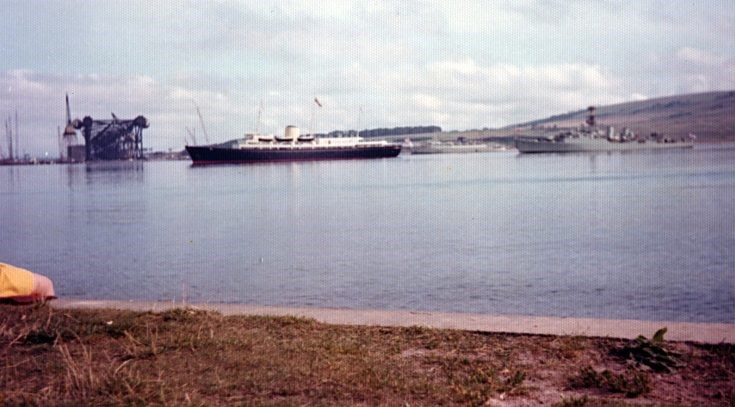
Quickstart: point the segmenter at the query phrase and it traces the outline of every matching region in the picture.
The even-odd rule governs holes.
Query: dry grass
[[[0,306],[0,405],[230,405],[234,404],[283,405],[481,405],[490,403],[575,405],[666,404],[733,405],[735,398],[735,354],[731,345],[705,346],[681,343],[665,343],[682,355],[682,365],[674,373],[653,373],[614,355],[626,341],[593,338],[490,334],[433,329],[333,326],[298,318],[229,316],[186,309],[157,313],[143,313],[109,310],[55,310],[46,306]]]

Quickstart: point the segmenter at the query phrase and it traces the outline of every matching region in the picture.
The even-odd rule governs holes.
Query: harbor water
[[[390,159],[257,164],[194,167],[185,161],[95,163],[91,164],[0,167],[0,260],[51,277],[59,296],[86,299],[148,300],[456,312],[708,322],[735,322],[735,148],[731,146],[701,146],[688,150],[604,154],[522,155],[515,152],[402,156]]]

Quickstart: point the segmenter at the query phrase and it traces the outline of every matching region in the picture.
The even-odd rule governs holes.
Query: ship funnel
[[[293,140],[298,139],[299,135],[300,135],[300,131],[298,127],[291,125],[290,125],[285,128],[285,131],[284,138],[289,140]]]

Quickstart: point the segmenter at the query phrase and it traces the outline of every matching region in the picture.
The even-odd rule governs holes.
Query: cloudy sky
[[[4,118],[18,109],[22,150],[30,154],[58,153],[57,128],[65,124],[64,93],[69,92],[74,117],[110,118],[110,113],[129,119],[143,113],[152,125],[144,134],[144,146],[157,150],[182,149],[188,127],[199,127],[196,106],[202,110],[210,141],[224,141],[255,130],[259,103],[263,103],[260,132],[280,133],[288,123],[318,131],[410,125],[438,125],[447,130],[498,127],[590,106],[683,93],[735,89],[735,1],[645,1],[543,1],[521,0],[493,1],[281,1],[153,2],[1,0],[0,9],[0,114]],[[312,122],[315,95],[323,104]],[[4,128],[0,130],[0,149],[6,152]],[[197,139],[203,143],[202,130],[197,128]]]

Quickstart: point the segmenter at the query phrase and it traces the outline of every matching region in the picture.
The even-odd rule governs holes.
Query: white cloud
[[[412,98],[413,100],[419,107],[424,108],[431,110],[437,110],[441,107],[441,103],[440,99],[434,96],[420,93],[415,93]]]
[[[417,109],[423,108],[429,111],[437,109],[440,98],[444,121],[436,124],[458,129],[505,125],[532,118],[580,108],[591,103],[600,104],[619,102],[626,99],[620,85],[621,79],[597,65],[581,64],[544,64],[524,66],[504,63],[481,65],[471,59],[445,60],[429,64],[423,71],[410,73],[405,76],[391,79],[395,87],[411,89]]]
[[[709,65],[709,66],[722,64],[726,59],[713,53],[691,47],[683,47],[676,51],[676,56],[678,59],[689,63],[701,65]]]
[[[688,92],[703,92],[708,90],[712,88],[710,79],[707,75],[701,74],[687,74],[683,76],[684,80],[684,85]]]
[[[649,98],[645,95],[640,93],[632,93],[629,97],[628,99],[631,101],[641,101],[646,100]]]
[[[458,73],[464,75],[472,75],[478,73],[479,69],[475,62],[472,58],[466,58],[457,61],[453,60],[436,62],[431,64],[428,68],[431,71],[439,73],[444,72]]]

